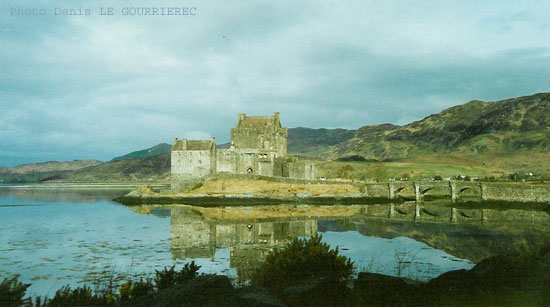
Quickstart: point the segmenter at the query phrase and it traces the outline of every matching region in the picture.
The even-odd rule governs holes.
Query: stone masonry
[[[275,112],[274,116],[249,116],[239,113],[237,126],[231,129],[231,136],[230,149],[217,149],[214,137],[210,140],[197,140],[175,139],[171,154],[171,164],[172,190],[179,191],[187,189],[209,178],[213,178],[217,174],[223,173],[245,175],[257,175],[271,177],[277,177],[312,180],[316,179],[317,171],[314,163],[299,161],[295,158],[287,156],[287,128],[283,128],[280,122],[279,113]]]

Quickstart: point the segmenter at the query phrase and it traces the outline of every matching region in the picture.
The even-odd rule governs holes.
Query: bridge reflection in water
[[[532,183],[489,182],[459,181],[419,181],[415,182],[401,181],[395,181],[387,183],[370,183],[363,186],[359,185],[366,195],[373,197],[386,197],[393,199],[401,195],[406,194],[413,196],[416,202],[423,202],[424,196],[435,190],[439,194],[450,196],[452,203],[459,202],[463,195],[475,195],[479,200],[486,201],[522,202],[533,203],[550,203],[550,184]]]
[[[450,203],[434,202],[408,202],[401,204],[329,206],[289,206],[227,207],[206,208],[182,205],[171,206],[170,246],[173,258],[180,259],[214,258],[217,249],[230,248],[230,267],[236,269],[239,279],[248,279],[251,274],[272,250],[283,247],[294,237],[306,237],[329,231],[337,232],[355,231],[367,237],[388,238],[407,237],[457,257],[467,259],[475,263],[487,257],[515,249],[524,250],[538,247],[550,241],[550,216],[546,211],[513,209],[501,210],[486,208],[462,208]],[[154,206],[145,206],[133,207],[134,211],[150,212]]]

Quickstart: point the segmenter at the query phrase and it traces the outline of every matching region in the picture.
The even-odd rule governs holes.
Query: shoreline
[[[169,187],[169,183],[149,183],[145,182],[127,183],[104,183],[100,182],[84,183],[76,183],[36,183],[4,184],[0,184],[0,189],[4,188],[21,189],[134,189],[140,186],[147,185],[152,187],[156,189],[161,188],[165,188]]]
[[[391,199],[383,197],[375,197],[331,196],[310,196],[306,197],[298,196],[280,196],[258,195],[234,195],[212,196],[207,195],[179,196],[157,196],[121,196],[112,200],[127,206],[148,205],[163,205],[182,204],[207,207],[238,206],[247,205],[259,206],[266,205],[293,204],[326,205],[379,204],[402,203],[406,201],[404,198]]]

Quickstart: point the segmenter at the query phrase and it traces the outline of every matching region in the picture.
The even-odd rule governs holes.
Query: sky
[[[383,123],[405,124],[474,99],[492,101],[550,91],[550,1],[321,1],[295,0],[291,1],[161,0],[3,0],[0,8],[0,166],[55,160],[96,159],[104,161],[163,142],[171,143],[175,137],[197,139],[215,137],[218,143],[227,142],[238,113],[269,115],[280,111],[282,124],[287,127],[352,128]],[[195,7],[195,16],[122,16],[124,7]],[[59,9],[90,9],[90,15],[56,15]],[[18,15],[18,9],[45,9],[46,15]],[[102,8],[112,7],[114,16],[99,15]]]

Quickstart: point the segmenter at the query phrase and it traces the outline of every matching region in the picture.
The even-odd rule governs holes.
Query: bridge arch
[[[435,186],[430,186],[423,188],[421,188],[421,191],[422,195],[429,195],[428,192],[433,191],[440,191],[444,192],[445,195],[449,195],[449,187],[447,186],[442,186],[439,185]]]
[[[466,191],[467,190],[471,189],[471,187],[469,186],[465,186],[467,187],[463,187],[459,189],[459,193],[462,193]]]

